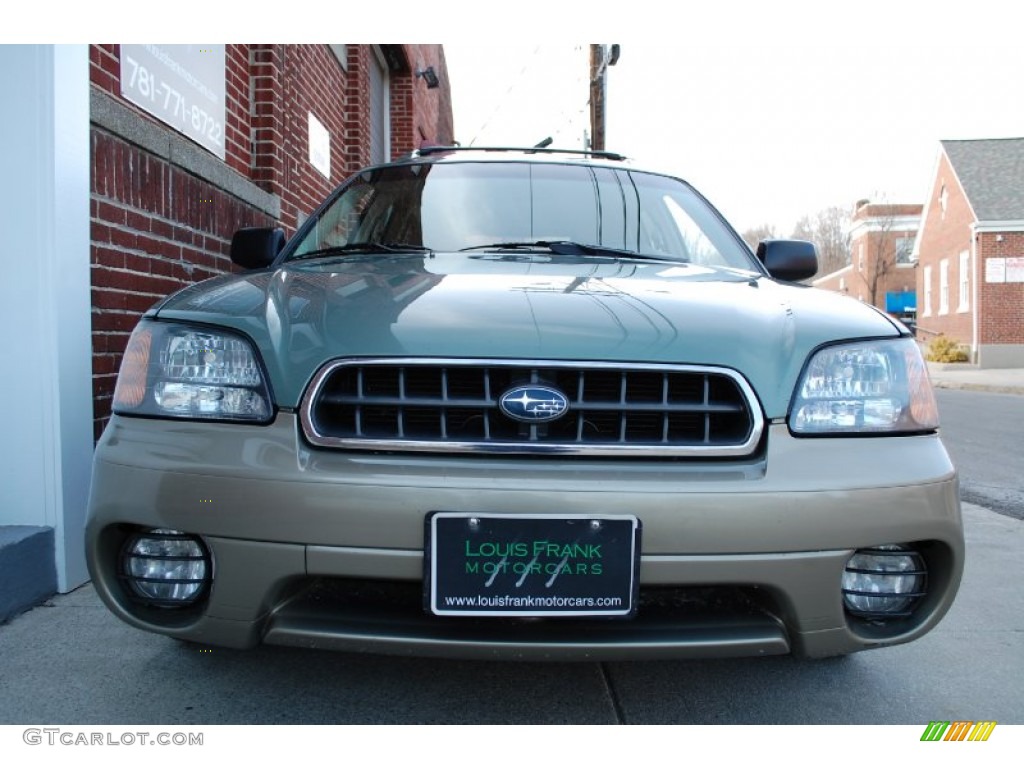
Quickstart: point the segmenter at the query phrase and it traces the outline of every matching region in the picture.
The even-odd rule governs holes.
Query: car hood
[[[515,254],[417,254],[294,261],[279,269],[225,276],[191,286],[165,300],[156,310],[159,319],[199,322],[239,329],[255,341],[267,368],[276,402],[282,407],[295,407],[313,374],[326,360],[342,357],[428,357],[603,361],[717,365],[739,370],[753,386],[769,418],[784,417],[806,355],[819,345],[840,339],[899,336],[898,328],[881,313],[845,296],[780,282],[750,272],[662,262]]]

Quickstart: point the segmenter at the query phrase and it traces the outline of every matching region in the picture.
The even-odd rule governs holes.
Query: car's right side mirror
[[[235,232],[232,238],[230,249],[230,258],[233,263],[246,269],[259,269],[269,266],[274,261],[285,245],[285,238],[284,231],[279,228],[244,228]]]
[[[818,272],[818,260],[815,246],[811,242],[799,240],[766,240],[759,243],[756,254],[771,276],[780,280],[797,281],[809,278]]]

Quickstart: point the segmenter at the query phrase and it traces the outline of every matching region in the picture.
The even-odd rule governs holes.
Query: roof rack
[[[493,146],[483,147],[452,145],[427,145],[411,152],[412,157],[451,152],[468,151],[491,152],[514,152],[548,154],[568,154],[581,155],[616,161],[626,161],[626,157],[618,153],[602,150],[564,149],[541,147],[527,147]]]

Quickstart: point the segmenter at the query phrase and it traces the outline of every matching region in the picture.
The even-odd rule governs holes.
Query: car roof
[[[623,161],[628,158],[618,153],[604,150],[589,150],[546,147],[518,147],[498,146],[476,147],[471,146],[465,147],[458,145],[429,145],[413,151],[412,156],[421,157],[439,154],[478,153],[504,153],[528,156],[532,159],[563,155],[580,157],[584,159],[594,158],[617,161]]]
[[[492,162],[514,162],[573,165],[622,169],[662,176],[685,182],[681,177],[671,173],[638,167],[622,154],[603,150],[566,149],[545,147],[509,147],[505,146],[471,147],[439,145],[428,145],[391,161],[372,165],[362,170],[426,163],[433,164]]]
[[[383,165],[389,165],[427,162],[431,163],[464,162],[468,161],[499,162],[505,161],[563,163],[578,163],[586,165],[609,165],[613,167],[622,167],[627,161],[626,157],[618,153],[600,150],[563,149],[553,148],[489,146],[485,147],[473,147],[433,145],[423,147]]]

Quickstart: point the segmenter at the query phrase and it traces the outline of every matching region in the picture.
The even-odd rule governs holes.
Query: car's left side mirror
[[[789,281],[797,281],[813,277],[818,272],[818,259],[815,246],[811,242],[799,240],[766,240],[759,243],[757,249],[757,256],[773,278]]]
[[[285,238],[284,231],[279,228],[244,228],[235,232],[232,238],[230,249],[230,258],[233,263],[246,269],[260,269],[268,266],[274,261],[285,245]]]

